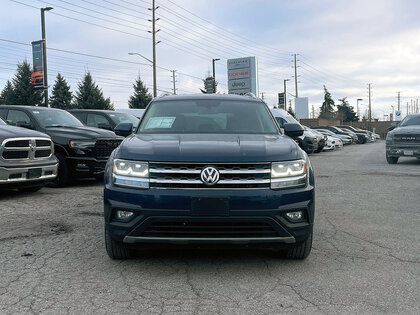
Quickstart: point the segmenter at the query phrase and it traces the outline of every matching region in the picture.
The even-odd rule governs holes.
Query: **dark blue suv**
[[[309,159],[292,138],[297,138],[304,132],[299,124],[284,124],[285,135],[282,134],[264,101],[251,96],[202,94],[185,96],[168,96],[154,99],[149,105],[135,133],[131,134],[133,125],[126,123],[118,125],[115,130],[117,134],[127,137],[109,158],[105,172],[104,209],[106,251],[112,259],[129,258],[131,249],[152,243],[191,244],[232,244],[265,246],[285,251],[288,258],[305,259],[311,251],[314,214],[314,175]]]

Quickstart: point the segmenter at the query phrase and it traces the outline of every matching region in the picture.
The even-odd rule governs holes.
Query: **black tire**
[[[40,189],[44,187],[45,186],[37,186],[33,187],[19,188],[18,190],[22,192],[36,192],[40,190]]]
[[[323,145],[322,147],[321,147],[314,151],[316,153],[318,153],[322,152],[322,151],[324,147]]]
[[[391,157],[387,155],[386,154],[386,159],[389,165],[390,164],[397,164],[399,157]]]
[[[114,241],[110,236],[107,228],[105,226],[105,243],[106,249],[108,256],[112,259],[127,259],[131,257],[130,253],[130,249],[126,246],[123,243]]]
[[[54,188],[61,187],[65,187],[69,182],[69,174],[68,165],[65,156],[60,153],[55,152],[55,155],[59,163],[57,175],[56,179],[49,184],[50,187],[56,187]]]
[[[300,260],[306,259],[310,253],[312,246],[312,231],[309,236],[304,242],[298,243],[289,248],[287,251],[286,257],[289,259],[293,259]]]

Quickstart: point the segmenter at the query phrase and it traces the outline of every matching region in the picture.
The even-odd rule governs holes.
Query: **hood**
[[[114,132],[107,130],[97,128],[93,127],[81,126],[79,127],[51,127],[45,129],[47,134],[48,134],[53,138],[58,137],[63,138],[67,138],[70,140],[87,140],[101,138],[120,138]]]
[[[0,125],[0,145],[3,140],[10,138],[29,137],[44,137],[49,138],[49,136],[43,133],[29,129],[18,127],[7,125]]]
[[[156,135],[139,134],[127,137],[120,146],[118,151],[115,157],[134,160],[153,161],[168,161],[203,162],[266,162],[297,159],[305,157],[298,146],[291,138],[281,135],[247,135],[211,134],[187,134],[165,135]]]
[[[411,125],[413,126],[398,127],[391,131],[390,133],[395,134],[420,134],[420,125]]]

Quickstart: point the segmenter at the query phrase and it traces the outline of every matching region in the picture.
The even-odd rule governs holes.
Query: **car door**
[[[112,126],[110,122],[107,117],[101,114],[95,113],[88,113],[87,115],[86,124],[87,126],[99,128],[109,130],[113,130]]]

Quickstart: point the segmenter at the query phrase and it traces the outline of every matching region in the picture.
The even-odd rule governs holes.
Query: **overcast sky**
[[[323,85],[327,86],[336,102],[339,98],[347,97],[351,105],[356,106],[356,99],[361,97],[360,110],[362,115],[367,107],[367,83],[372,83],[372,106],[374,116],[381,118],[397,105],[397,92],[401,90],[402,110],[406,113],[406,102],[420,97],[420,18],[420,1],[416,0],[333,0],[229,0],[159,0],[157,13],[159,29],[157,51],[158,65],[165,69],[158,69],[158,94],[173,91],[171,68],[177,70],[176,85],[179,93],[197,93],[202,86],[201,80],[211,69],[211,58],[218,58],[216,73],[220,92],[227,92],[226,59],[247,56],[257,56],[259,65],[259,87],[269,105],[276,104],[277,93],[283,91],[283,79],[289,79],[288,92],[295,93],[292,63],[292,53],[298,53],[299,96],[309,96],[309,102],[317,111],[323,100]],[[49,84],[53,84],[58,71],[69,81],[73,91],[77,89],[77,83],[86,71],[90,71],[106,96],[110,96],[116,107],[127,107],[127,100],[132,91],[132,83],[139,74],[152,92],[152,70],[147,61],[138,56],[129,56],[127,52],[139,52],[148,58],[152,57],[151,35],[147,32],[149,25],[151,0],[1,0],[0,38],[27,44],[41,38],[39,7],[51,6],[55,9],[46,13],[47,39],[48,52]],[[31,47],[0,40],[0,88],[14,75],[16,63],[26,59],[32,62]],[[55,49],[129,61],[130,63],[67,53]]]

